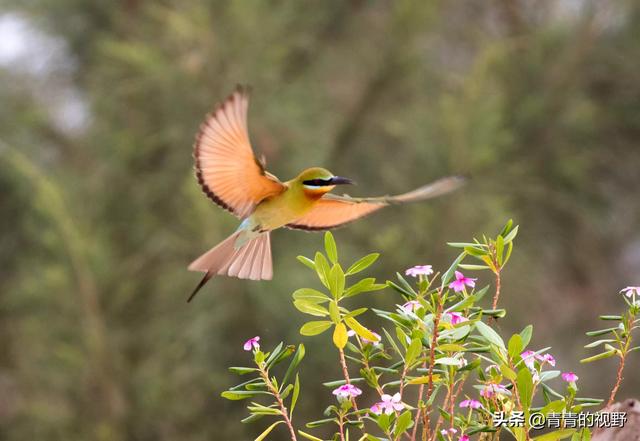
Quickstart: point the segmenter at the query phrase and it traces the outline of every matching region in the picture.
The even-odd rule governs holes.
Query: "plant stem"
[[[626,350],[629,344],[629,339],[628,337],[625,343],[624,348],[620,356],[620,360],[617,372],[616,381],[610,395],[609,399],[607,403],[607,407],[611,406],[613,403],[618,390],[621,384],[623,378],[622,376],[625,364],[626,354]]]
[[[422,398],[424,391],[424,383],[420,384],[418,394],[418,402],[416,406],[418,410],[414,419],[414,423],[411,436],[411,441],[415,441],[416,439],[418,423],[421,415],[422,409],[419,404]],[[423,370],[427,368],[426,358],[422,365]]]
[[[341,441],[345,441],[344,428],[344,421],[343,416],[340,412],[339,419],[339,431],[340,439]]]
[[[496,289],[493,300],[492,307],[495,310],[497,307],[500,294],[501,286],[501,279],[500,272],[499,270],[494,273],[496,277]]]
[[[265,369],[264,364],[260,364],[259,368],[261,375],[265,383],[272,394],[275,398],[279,406],[283,419],[289,430],[290,435],[292,441],[298,441],[290,418],[287,409],[284,404],[284,402],[278,390],[273,384],[269,378],[268,373]]]
[[[435,316],[434,317],[432,338],[430,348],[430,353],[428,377],[427,400],[430,398],[433,391],[433,371],[435,363],[435,348],[437,344],[439,322],[442,314],[442,310],[443,306],[439,297],[441,293],[439,290],[438,295],[438,303]],[[427,441],[427,433],[429,432],[430,420],[430,411],[431,405],[426,405],[423,415],[423,422],[422,441]],[[430,435],[428,439],[432,439]]]
[[[351,384],[351,383],[346,362],[344,351],[343,349],[339,348],[339,354],[340,362],[344,378],[346,382],[346,384]],[[357,413],[359,409],[356,402],[354,397],[351,397],[351,401],[354,409]],[[360,416],[358,414],[358,420],[361,420]]]
[[[631,332],[633,329],[633,325],[635,321],[636,310],[632,309],[625,317],[624,327],[626,331],[626,335],[624,343],[620,342],[620,361],[617,372],[616,381],[609,398],[607,405],[607,407],[612,405],[623,378],[622,374],[625,366],[626,357],[632,342]],[[635,295],[633,301],[635,306]]]

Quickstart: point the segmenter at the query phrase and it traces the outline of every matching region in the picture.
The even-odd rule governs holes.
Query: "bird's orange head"
[[[336,176],[328,170],[319,167],[315,167],[304,170],[294,180],[295,183],[301,186],[305,194],[309,197],[314,198],[318,198],[330,191],[337,185],[353,184],[354,182],[347,178]]]

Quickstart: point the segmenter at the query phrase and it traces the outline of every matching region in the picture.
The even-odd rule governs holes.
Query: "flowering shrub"
[[[531,325],[505,339],[498,332],[497,319],[505,316],[507,311],[498,308],[501,285],[501,272],[509,260],[518,228],[509,221],[497,238],[449,245],[462,250],[450,267],[443,272],[435,272],[431,265],[421,265],[405,270],[404,275],[396,274],[396,280],[379,283],[372,277],[353,280],[377,260],[378,254],[369,254],[345,269],[339,262],[336,244],[330,232],[325,234],[325,254],[317,252],[313,260],[299,255],[300,262],[316,273],[323,289],[301,288],[293,293],[293,305],[302,313],[314,317],[300,328],[302,336],[323,338],[328,334],[335,351],[342,378],[323,383],[337,400],[325,410],[323,419],[306,423],[304,429],[292,417],[301,390],[297,369],[305,354],[304,346],[285,346],[281,343],[269,352],[262,352],[258,336],[244,343],[244,349],[253,353],[255,367],[232,367],[231,372],[254,377],[224,392],[222,396],[231,400],[271,398],[271,403],[263,404],[253,401],[247,407],[250,414],[243,422],[253,421],[265,416],[278,418],[256,440],[263,440],[278,424],[286,425],[290,439],[322,440],[315,432],[331,428],[333,440],[412,440],[467,441],[471,438],[497,440],[501,432],[507,432],[518,441],[531,440],[535,426],[529,417],[534,413],[541,415],[574,413],[590,406],[600,406],[603,400],[577,397],[577,375],[567,369],[559,370],[549,347],[529,349],[533,329]],[[631,334],[638,326],[637,313],[640,306],[640,287],[630,287],[623,291],[628,310],[623,315],[601,316],[603,320],[620,321],[618,326],[593,332],[588,335],[612,335],[585,347],[605,346],[605,352],[582,361],[587,362],[618,355],[621,362],[609,402],[613,401],[621,380],[626,356],[639,347],[631,347]],[[385,289],[385,295],[397,295],[396,309],[389,311],[353,306],[352,298]],[[590,439],[589,428],[569,427],[560,428],[539,438],[548,441],[570,438],[574,441]],[[494,279],[492,308],[481,306],[491,287],[476,288],[476,280],[462,271],[489,271]],[[380,319],[375,331],[364,326],[360,320],[366,312]],[[277,365],[291,359],[279,381],[273,372]],[[499,425],[498,416],[520,419],[521,424]]]

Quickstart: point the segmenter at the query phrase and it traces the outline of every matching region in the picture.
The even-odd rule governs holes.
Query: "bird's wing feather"
[[[251,147],[247,127],[248,92],[239,86],[235,92],[207,116],[198,133],[194,148],[194,152],[196,175],[203,190],[210,199],[240,218],[248,216],[259,202],[268,197],[281,193],[286,187],[274,176],[265,171],[263,166],[256,158]]]
[[[441,179],[409,192],[400,195],[369,198],[354,198],[346,195],[340,196],[329,194],[324,195],[310,211],[303,216],[286,225],[288,228],[316,231],[329,230],[352,222],[391,204],[397,204],[408,203],[433,198],[459,188],[463,184],[464,178],[454,176]]]

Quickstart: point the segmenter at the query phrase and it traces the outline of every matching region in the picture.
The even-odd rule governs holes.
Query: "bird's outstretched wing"
[[[439,196],[459,188],[465,182],[463,177],[452,176],[441,179],[407,193],[395,196],[386,196],[371,198],[355,198],[347,196],[340,196],[329,194],[324,195],[310,211],[300,218],[286,225],[288,228],[316,231],[329,230],[349,223],[387,206],[393,204],[400,204],[424,200]]]
[[[194,150],[196,176],[203,190],[210,199],[240,218],[248,216],[259,202],[266,198],[280,193],[286,188],[276,177],[266,172],[262,164],[255,156],[251,147],[247,128],[248,90],[239,86],[235,92],[206,117],[197,135]]]

